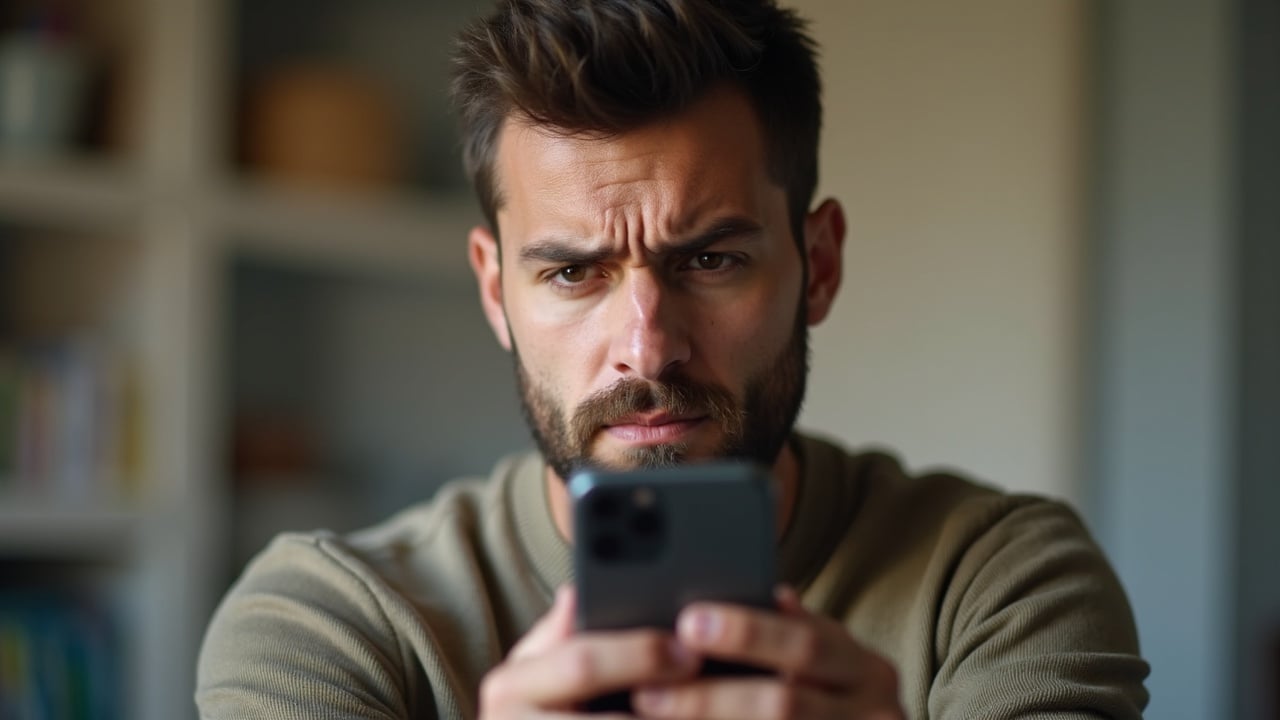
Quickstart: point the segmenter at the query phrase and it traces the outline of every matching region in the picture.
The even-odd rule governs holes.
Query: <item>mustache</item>
[[[619,420],[638,413],[660,411],[679,416],[706,416],[717,423],[731,435],[740,435],[745,424],[745,413],[727,390],[715,384],[698,382],[682,377],[674,377],[660,383],[636,379],[623,379],[589,397],[579,405],[572,418],[569,429],[574,445],[580,448],[589,447],[592,439],[601,427],[616,424]]]

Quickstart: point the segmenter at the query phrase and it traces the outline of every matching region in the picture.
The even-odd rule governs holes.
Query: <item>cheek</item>
[[[704,348],[734,369],[739,377],[752,374],[771,363],[791,339],[797,317],[800,288],[797,268],[795,280],[782,276],[771,282],[761,284],[757,291],[738,298],[723,310],[715,312],[706,324],[706,342]]]
[[[709,322],[701,343],[704,355],[715,365],[730,372],[739,380],[757,370],[777,353],[786,334],[781,317],[771,303],[741,303],[734,306],[730,313],[725,313]],[[786,329],[790,329],[790,323],[786,323]]]
[[[574,407],[584,394],[582,387],[586,379],[594,375],[593,368],[601,354],[603,332],[591,326],[589,321],[579,318],[569,318],[541,307],[529,298],[512,304],[507,317],[525,370],[533,380],[567,407]]]

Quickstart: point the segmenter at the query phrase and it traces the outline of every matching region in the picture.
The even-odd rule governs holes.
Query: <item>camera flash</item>
[[[653,506],[656,498],[653,489],[646,487],[639,487],[634,490],[633,497],[633,502],[635,506],[642,509],[646,509]]]

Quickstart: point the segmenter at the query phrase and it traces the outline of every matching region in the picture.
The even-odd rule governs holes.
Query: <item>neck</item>
[[[772,469],[773,475],[777,484],[778,496],[775,519],[778,537],[782,536],[790,519],[798,491],[800,471],[799,464],[790,442],[785,445]],[[553,521],[561,536],[572,544],[572,501],[567,489],[565,481],[548,466],[544,473],[544,480]]]

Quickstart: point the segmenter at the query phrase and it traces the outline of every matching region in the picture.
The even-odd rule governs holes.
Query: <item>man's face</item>
[[[567,137],[517,120],[506,123],[495,162],[504,203],[497,216],[501,240],[500,273],[494,251],[471,246],[489,318],[502,343],[513,352],[522,400],[533,433],[550,466],[562,479],[584,464],[619,469],[733,456],[772,465],[788,435],[803,396],[806,367],[806,313],[802,258],[791,232],[784,189],[769,179],[760,127],[746,99],[734,91],[716,92],[676,118],[609,138]]]

